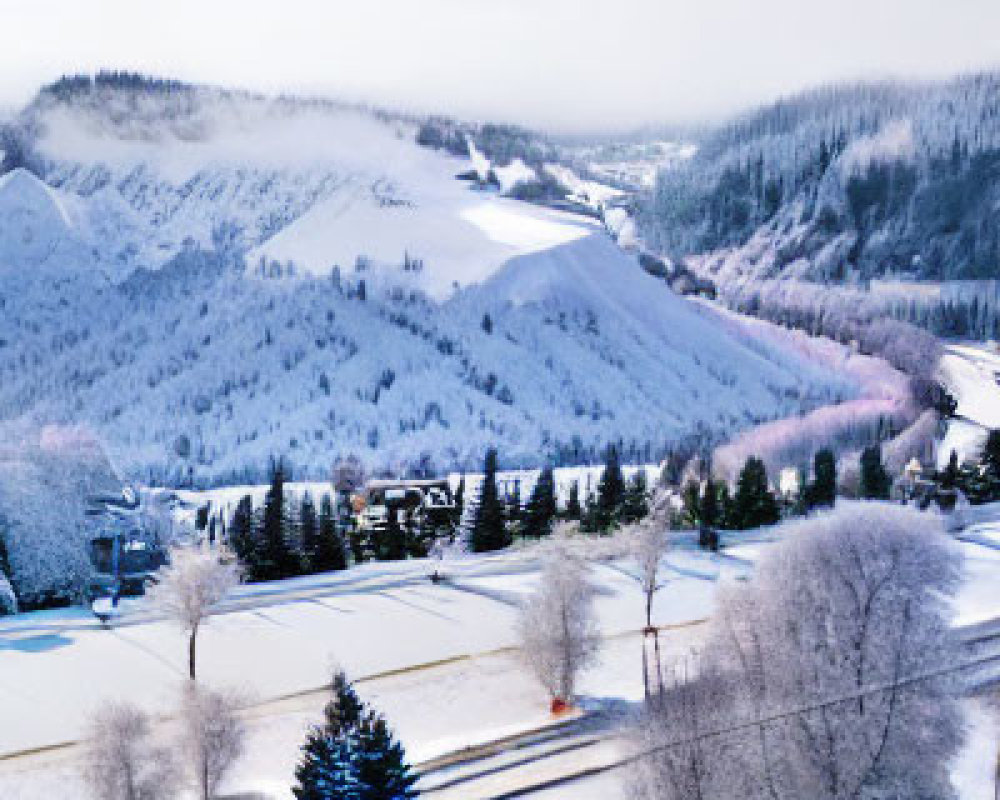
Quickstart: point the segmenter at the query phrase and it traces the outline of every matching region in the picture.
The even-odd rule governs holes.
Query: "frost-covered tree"
[[[176,765],[169,749],[159,746],[154,742],[148,715],[135,707],[120,703],[110,703],[102,707],[91,720],[86,740],[83,771],[84,780],[94,800],[165,800],[172,797],[179,781]]]
[[[656,680],[659,685],[661,663],[658,632],[652,621],[653,604],[656,593],[667,583],[662,571],[662,562],[669,548],[669,541],[665,521],[661,515],[656,515],[623,529],[625,550],[635,564],[635,576],[644,597],[644,640],[652,637],[654,650],[653,667],[656,673]],[[647,649],[644,644],[643,655],[643,675],[646,697],[651,696],[653,684]]]
[[[92,571],[89,544],[92,537],[116,523],[105,514],[92,514],[92,497],[120,497],[122,487],[99,441],[85,428],[54,426],[39,427],[30,424],[5,422],[0,427],[0,515],[8,569],[2,569],[10,580],[22,610],[78,601]]]
[[[785,525],[781,542],[760,560],[751,582],[722,588],[706,646],[682,689],[693,696],[692,721],[678,727],[674,710],[684,697],[665,692],[663,708],[651,703],[641,733],[649,756],[644,762],[638,797],[675,798],[715,797],[844,799],[870,797],[953,797],[947,766],[962,740],[957,700],[937,671],[950,664],[956,650],[949,626],[949,597],[960,581],[959,557],[943,533],[940,517],[884,502],[840,503],[836,509]],[[678,785],[672,777],[692,756],[697,758],[698,781]]]
[[[191,683],[183,688],[181,715],[181,735],[179,751],[185,754],[185,760],[191,783],[196,788],[199,800],[210,800],[215,797],[222,780],[231,770],[243,752],[246,735],[245,726],[236,713],[238,702],[233,694],[207,689]]]
[[[549,693],[554,709],[573,704],[578,675],[596,661],[601,639],[593,605],[594,589],[588,578],[588,568],[584,560],[559,537],[549,545],[544,556],[544,565],[539,587],[522,605],[518,623],[519,634],[524,659],[538,681]]]
[[[157,581],[148,593],[151,606],[175,621],[188,637],[188,660],[189,676],[192,681],[196,678],[196,645],[199,629],[206,621],[212,610],[238,583],[238,572],[232,565],[222,563],[214,551],[195,548],[176,548],[171,551],[169,563],[157,572]]]

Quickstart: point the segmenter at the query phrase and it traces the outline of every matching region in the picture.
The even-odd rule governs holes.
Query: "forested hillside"
[[[649,246],[677,259],[696,254],[718,254],[705,265],[723,284],[743,277],[766,278],[791,277],[838,282],[892,275],[928,280],[1000,278],[1000,73],[983,73],[938,84],[880,83],[816,89],[744,115],[708,134],[692,159],[661,173],[655,189],[641,202],[639,225]]]
[[[640,268],[592,216],[562,213],[517,198],[490,180],[455,178],[493,172],[502,185],[532,155],[504,148],[517,133],[495,131],[488,151],[460,155],[416,142],[428,129],[403,116],[296,98],[271,98],[110,73],[98,79],[67,79],[47,89],[8,126],[7,174],[0,176],[0,419],[23,418],[30,424],[75,423],[90,427],[125,476],[149,483],[206,484],[261,479],[271,456],[284,456],[298,476],[325,476],[336,457],[354,453],[373,469],[399,473],[479,466],[486,447],[498,447],[502,465],[592,462],[613,441],[628,461],[648,462],[695,439],[713,441],[752,424],[854,395],[853,381],[825,373],[794,353],[755,350],[722,330]],[[558,163],[564,182],[573,183],[574,172]]]

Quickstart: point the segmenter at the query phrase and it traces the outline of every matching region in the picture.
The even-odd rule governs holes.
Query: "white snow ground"
[[[537,582],[537,563],[531,550],[446,562],[452,585],[431,585],[425,578],[431,566],[421,561],[366,565],[346,572],[241,588],[227,601],[227,612],[213,617],[199,638],[199,674],[206,683],[239,687],[248,701],[249,749],[226,791],[256,791],[285,799],[302,734],[319,713],[327,694],[321,688],[336,663],[360,681],[359,690],[389,716],[415,762],[546,724],[549,720],[543,692],[525,675],[517,660],[513,622],[517,603]],[[153,619],[141,607],[119,627],[106,631],[78,610],[25,615],[0,623],[0,704],[17,724],[0,728],[0,797],[28,800],[83,796],[78,774],[79,749],[71,747],[11,758],[15,752],[72,742],[82,735],[88,711],[109,698],[131,699],[157,715],[169,714],[185,672],[183,639],[169,622]],[[608,638],[601,665],[586,677],[581,690],[589,704],[608,696],[633,701],[642,697],[638,629],[642,621],[642,600],[623,563],[609,562],[595,567],[600,621]],[[657,597],[653,618],[658,624],[680,626],[667,634],[668,658],[682,658],[699,639],[699,621],[711,613],[717,577],[743,574],[766,540],[715,557],[696,550],[675,549],[667,558],[669,582]],[[962,542],[971,567],[956,606],[956,622],[963,624],[999,616],[994,586],[1000,571],[1000,551]],[[590,797],[615,785],[610,775],[571,784],[544,797]],[[976,780],[982,764],[968,753],[959,761],[957,782]],[[987,728],[979,724],[976,736],[987,736]],[[962,800],[981,797],[971,790]]]
[[[981,449],[988,429],[1000,428],[1000,354],[995,346],[978,343],[952,344],[941,359],[940,374],[945,385],[957,401],[956,418],[949,421],[946,433],[938,450],[939,466],[945,466],[953,449],[961,460],[976,457]]]

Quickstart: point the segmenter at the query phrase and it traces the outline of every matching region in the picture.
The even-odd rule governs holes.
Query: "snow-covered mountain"
[[[505,463],[533,465],[548,457],[565,463],[595,458],[608,441],[620,441],[629,459],[650,461],[686,438],[728,431],[853,392],[849,381],[823,374],[800,357],[738,340],[644,271],[614,244],[599,221],[523,202],[454,177],[471,169],[471,160],[417,144],[417,121],[316,101],[276,99],[177,85],[128,85],[105,80],[45,90],[17,119],[17,159],[34,170],[13,169],[0,182],[0,417],[89,424],[106,443],[119,466],[132,477],[155,482],[215,482],[259,477],[270,455],[285,455],[301,474],[323,475],[336,456],[354,451],[374,467],[470,467],[494,444]]]
[[[691,263],[725,287],[746,280],[795,278],[819,282],[856,282],[895,274],[923,280],[988,279],[1000,278],[1000,169],[1000,72],[969,75],[943,82],[883,82],[823,87],[786,98],[741,115],[706,133],[692,157],[674,169],[660,171],[655,188],[642,200],[639,221],[642,235],[649,246],[675,260],[697,256]]]

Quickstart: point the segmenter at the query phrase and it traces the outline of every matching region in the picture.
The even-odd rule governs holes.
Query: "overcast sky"
[[[802,87],[845,78],[901,76],[936,77],[1000,64],[1000,0],[505,0],[86,0],[0,0],[0,106],[23,104],[40,85],[68,72],[92,71],[102,67],[133,69],[195,81],[266,90],[303,90],[415,110],[438,110],[466,117],[503,119],[560,130],[617,129],[648,123],[715,118]]]

